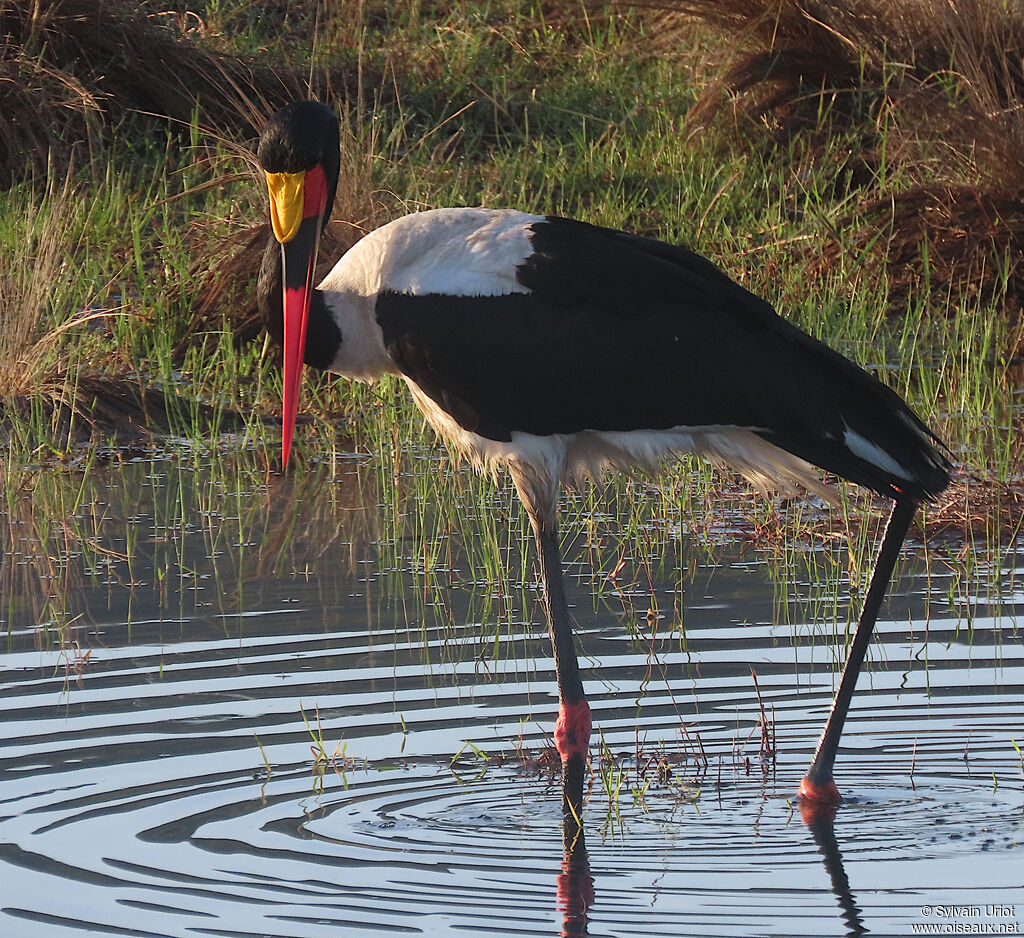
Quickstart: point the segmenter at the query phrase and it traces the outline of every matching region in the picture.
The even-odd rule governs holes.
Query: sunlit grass
[[[808,330],[870,368],[877,369],[931,421],[967,465],[1006,483],[1018,473],[1021,455],[1009,368],[1019,331],[994,300],[953,295],[923,279],[902,311],[894,316],[885,274],[860,251],[850,221],[861,202],[849,185],[846,155],[856,142],[840,124],[831,138],[810,145],[798,136],[768,145],[753,125],[730,137],[717,122],[694,124],[688,114],[699,92],[692,80],[693,57],[642,54],[643,21],[598,16],[577,33],[547,27],[539,7],[501,3],[445,14],[400,5],[388,14],[387,32],[368,24],[342,55],[357,54],[367,83],[363,99],[337,105],[347,132],[343,215],[368,226],[417,208],[464,204],[506,206],[571,215],[692,245]],[[175,432],[194,439],[211,438],[236,415],[269,452],[280,393],[276,353],[259,340],[238,348],[230,323],[236,307],[195,334],[190,289],[199,277],[206,248],[263,218],[262,197],[257,177],[195,127],[187,151],[177,138],[113,148],[100,164],[81,167],[73,177],[74,198],[55,205],[59,185],[21,187],[0,197],[8,209],[0,236],[14,253],[13,271],[36,269],[35,284],[17,287],[31,327],[45,308],[49,328],[90,312],[118,310],[112,321],[74,329],[43,364],[31,362],[3,386],[31,399],[46,393],[74,401],[77,374],[124,375],[171,392],[169,407]],[[390,413],[402,439],[423,439],[411,407],[385,397],[404,393],[394,383],[371,393],[334,379],[310,382],[302,407],[314,423],[303,431],[311,454],[344,423],[354,440],[366,440],[367,400]],[[255,33],[268,25],[237,2],[209,11],[206,35],[224,37],[225,22]],[[51,434],[42,410],[22,407],[13,436],[28,446]],[[19,246],[34,239],[75,275],[69,291],[46,251],[34,267]],[[902,169],[896,165],[873,181],[877,191],[899,191]],[[322,23],[323,36],[342,36],[334,21]],[[824,247],[831,249],[829,266],[815,266]],[[247,294],[239,284],[230,293],[236,306]]]
[[[407,570],[415,589],[387,586],[408,627],[479,639],[446,645],[445,655],[475,654],[482,663],[513,657],[539,610],[528,527],[508,478],[482,479],[452,463],[411,403],[403,382],[389,378],[372,387],[312,374],[304,389],[294,477],[277,475],[281,388],[277,351],[262,338],[239,343],[235,326],[253,300],[253,271],[220,269],[225,247],[250,237],[266,212],[259,180],[238,150],[254,143],[206,133],[195,121],[187,134],[143,139],[130,121],[104,153],[48,180],[30,179],[0,195],[0,296],[12,327],[0,331],[0,401],[7,430],[5,489],[59,524],[63,543],[35,521],[33,560],[3,595],[33,598],[17,618],[73,622],[76,579],[119,571],[110,581],[132,592],[136,530],[120,536],[100,510],[81,516],[80,504],[101,504],[96,453],[117,461],[115,428],[90,423],[98,381],[114,378],[165,393],[165,413],[149,454],[211,469],[217,482],[198,496],[215,579],[233,585],[218,600],[224,613],[244,607],[246,586],[268,569],[305,575],[315,567],[316,539],[352,538],[352,558],[372,556],[389,585]],[[958,293],[922,274],[905,298],[896,299],[886,272],[862,238],[866,198],[851,186],[846,159],[858,139],[824,110],[814,140],[774,137],[770,127],[693,119],[701,38],[672,55],[646,53],[643,20],[601,16],[574,30],[548,26],[538,5],[506,2],[445,9],[397,5],[385,30],[371,17],[347,32],[335,21],[324,23],[319,55],[357,61],[363,93],[334,100],[345,131],[339,240],[411,210],[477,203],[570,215],[692,246],[807,330],[877,373],[915,405],[971,472],[999,483],[1019,482],[1022,454],[1013,357],[1022,335],[995,295]],[[699,561],[737,538],[768,555],[776,573],[778,619],[808,621],[828,636],[846,636],[855,604],[870,564],[879,512],[852,490],[828,519],[814,506],[752,498],[694,459],[669,464],[659,480],[618,480],[565,495],[561,510],[568,571],[598,603],[617,610],[637,642],[685,642],[686,592]],[[192,578],[185,555],[186,498],[154,491],[153,516],[168,519],[157,587]],[[239,49],[268,44],[259,19],[241,2],[211,6],[207,32],[221,45],[237,25]],[[869,180],[872,196],[896,195],[910,179],[890,160]],[[234,276],[211,315],[197,312],[200,283]],[[992,544],[1020,534],[996,514],[979,537]],[[949,586],[949,602],[970,616],[970,574]],[[32,481],[19,467],[71,466],[66,480]],[[812,598],[796,609],[794,579],[813,583]],[[670,596],[652,589],[668,568],[674,585]],[[24,509],[9,500],[8,517],[25,519]]]

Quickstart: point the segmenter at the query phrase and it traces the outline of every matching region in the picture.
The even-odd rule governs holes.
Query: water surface
[[[622,548],[585,517],[570,522],[570,591],[599,738],[582,837],[563,840],[558,783],[542,760],[558,701],[534,581],[509,492],[449,509],[406,503],[403,510],[456,518],[434,538],[394,528],[372,464],[354,457],[291,479],[161,458],[25,483],[24,497],[0,519],[4,542],[0,738],[0,934],[22,937],[92,934],[157,936],[494,935],[906,935],[923,922],[1024,925],[1024,774],[1011,739],[1024,744],[1023,556],[1016,549],[968,570],[947,548],[907,553],[849,720],[836,773],[849,800],[832,827],[806,827],[792,801],[833,692],[848,613],[845,551],[760,552],[734,541],[712,549],[686,534]],[[500,540],[508,580],[496,580],[472,553],[488,537]],[[763,758],[752,667],[773,732],[778,759]]]

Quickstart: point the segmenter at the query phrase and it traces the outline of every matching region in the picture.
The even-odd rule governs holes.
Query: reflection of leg
[[[594,901],[594,882],[590,872],[589,862],[582,828],[573,814],[567,813],[563,820],[563,853],[562,872],[558,875],[557,894],[557,905],[563,916],[562,937],[588,935],[588,910]]]
[[[878,554],[861,615],[828,719],[810,767],[800,787],[801,798],[827,804],[839,804],[841,799],[833,779],[833,767],[843,727],[851,701],[857,678],[863,663],[874,625],[899,554],[900,549],[917,508],[917,502],[912,499],[899,499],[895,502]]]
[[[847,929],[847,938],[859,938],[867,933],[860,910],[852,893],[834,829],[834,811],[824,810],[807,823],[822,856],[826,872],[831,880],[832,890],[838,901]]]
[[[554,655],[560,703],[555,732],[555,741],[562,760],[563,776],[563,811],[578,816],[581,808],[583,783],[591,730],[590,708],[584,694],[574,643],[571,622],[565,597],[556,524],[540,522],[530,517],[540,557],[544,597]]]

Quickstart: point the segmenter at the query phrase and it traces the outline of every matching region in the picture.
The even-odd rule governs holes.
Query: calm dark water
[[[1024,557],[1019,550],[966,566],[946,552],[908,553],[847,727],[837,780],[850,799],[829,831],[808,828],[791,802],[832,694],[847,602],[845,554],[806,550],[778,557],[731,544],[709,551],[684,536],[664,540],[645,567],[627,542],[624,569],[609,582],[623,549],[580,520],[570,582],[595,718],[616,769],[593,777],[582,839],[564,844],[557,781],[537,765],[556,707],[552,666],[518,522],[481,525],[475,517],[512,510],[508,492],[482,512],[471,500],[440,513],[413,492],[400,504],[380,495],[375,467],[355,458],[288,479],[220,465],[198,469],[164,458],[60,477],[29,474],[1,518],[4,648],[0,660],[0,934],[14,938],[90,934],[158,936],[490,935],[909,935],[921,923],[1024,926],[1024,774],[1011,738],[1024,746]],[[752,666],[777,740],[778,761],[762,763]],[[470,556],[486,537],[508,545],[505,581]],[[430,534],[391,515],[426,518],[451,513],[454,527]],[[311,727],[322,740],[326,761],[317,762]]]

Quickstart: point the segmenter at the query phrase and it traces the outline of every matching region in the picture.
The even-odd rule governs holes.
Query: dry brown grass
[[[1024,533],[1024,491],[1020,485],[1001,484],[993,480],[962,476],[957,478],[937,503],[928,510],[925,523],[925,531],[930,540],[949,540],[965,544],[992,542],[1012,543]]]
[[[1024,90],[1024,8],[978,0],[704,0],[664,0],[636,5],[668,11],[717,28],[729,41],[717,44],[723,70],[718,82],[704,91],[703,103],[713,105],[719,94],[744,95],[744,109],[780,124],[816,125],[824,103],[833,115],[859,116],[868,97],[868,105],[915,96],[937,82],[946,82],[940,98],[914,104],[927,109],[940,102],[933,115],[948,111],[950,83],[959,86],[962,96],[953,123],[977,122],[973,137],[1001,149],[1007,128],[992,136],[988,127],[1006,117],[1015,128],[1018,122],[1011,112]],[[685,29],[685,22],[676,21],[675,30]]]
[[[216,133],[248,137],[257,134],[264,115],[289,100],[307,95],[308,71],[244,61],[218,51],[211,43],[184,37],[190,18],[148,14],[142,5],[121,0],[0,0],[0,186],[22,178],[27,170],[46,171],[49,165],[66,163],[74,147],[97,149],[119,120],[129,112],[154,115],[186,129],[197,116],[201,127]],[[355,87],[347,71],[338,68],[318,77],[319,83],[345,92]]]
[[[1024,299],[1024,275],[1020,263],[1024,230],[1024,5],[975,0],[660,0],[637,4],[675,15],[664,35],[677,36],[700,22],[722,35],[715,79],[706,86],[689,120],[700,123],[718,115],[734,121],[740,116],[766,125],[785,138],[795,133],[818,134],[821,141],[841,131],[853,141],[848,163],[852,184],[862,192],[860,202],[840,222],[851,241],[826,251],[821,260],[830,265],[836,250],[867,251],[887,266],[898,302],[914,284],[924,282],[1006,297],[1011,314],[1019,316]]]
[[[51,67],[0,38],[0,95],[4,99],[0,111],[0,185],[6,186],[20,177],[30,168],[45,172],[53,154],[62,162],[66,162],[77,145],[88,146],[100,140],[103,112],[98,98],[71,74]]]

